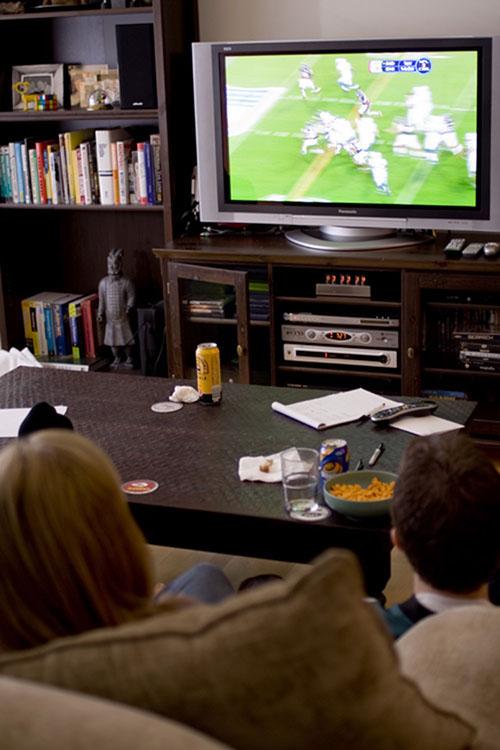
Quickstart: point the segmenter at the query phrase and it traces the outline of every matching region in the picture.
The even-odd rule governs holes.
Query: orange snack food
[[[395,481],[387,482],[383,482],[375,476],[367,487],[363,487],[358,483],[348,484],[334,483],[329,486],[329,492],[334,495],[342,499],[355,502],[380,501],[390,499],[394,494]]]

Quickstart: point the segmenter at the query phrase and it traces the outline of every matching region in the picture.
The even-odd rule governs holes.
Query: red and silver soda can
[[[219,349],[216,343],[202,343],[197,346],[195,355],[196,359],[197,383],[197,389],[200,395],[200,402],[204,404],[216,404],[220,403],[222,396],[220,357]]]
[[[346,441],[342,439],[328,439],[321,442],[320,453],[320,476],[322,485],[330,478],[338,474],[348,471],[350,458],[348,446]]]

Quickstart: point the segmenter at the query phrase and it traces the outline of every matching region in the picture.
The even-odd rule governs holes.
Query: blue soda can
[[[350,458],[348,446],[346,441],[342,439],[327,439],[322,442],[320,448],[320,483],[322,488],[327,480],[341,473],[348,471]]]

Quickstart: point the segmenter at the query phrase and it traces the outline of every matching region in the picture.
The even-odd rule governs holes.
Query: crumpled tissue
[[[198,391],[190,386],[183,385],[179,386],[175,386],[173,393],[169,396],[169,400],[175,402],[189,403],[193,403],[197,401],[200,397]]]
[[[272,482],[281,482],[282,478],[280,457],[281,453],[278,453],[266,456],[258,456],[254,457],[246,456],[239,459],[238,474],[241,481],[259,481],[271,483]]]

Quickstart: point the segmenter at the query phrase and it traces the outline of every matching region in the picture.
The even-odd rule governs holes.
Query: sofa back
[[[3,750],[66,750],[77,747],[81,750],[137,750],[141,748],[152,750],[227,750],[227,746],[219,743],[177,723],[146,712],[63,690],[11,678],[1,677],[0,682],[0,743]]]
[[[182,722],[240,750],[289,750],[293,748],[381,750],[391,747],[409,750],[447,750],[470,747],[476,731],[459,717],[433,706],[413,683],[401,675],[394,647],[380,616],[372,606],[363,601],[362,575],[356,558],[347,551],[337,550],[324,554],[315,565],[292,578],[238,594],[217,605],[199,605],[114,628],[102,629],[63,639],[32,650],[5,654],[0,659],[0,673],[87,693],[145,709]]]

